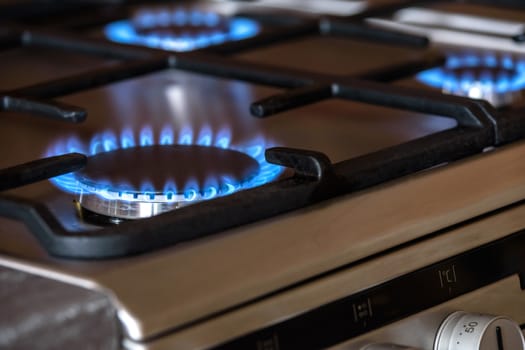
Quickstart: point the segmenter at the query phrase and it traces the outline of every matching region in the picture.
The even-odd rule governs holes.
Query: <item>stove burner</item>
[[[114,218],[133,219],[153,216],[194,202],[232,193],[259,173],[259,165],[256,160],[245,154],[234,150],[215,147],[194,145],[154,145],[156,146],[136,147],[100,153],[90,157],[85,168],[74,174],[81,187],[81,192],[79,202],[82,207],[92,212]],[[177,184],[185,184],[180,189]]]
[[[427,85],[441,89],[445,93],[479,99],[485,99],[495,106],[498,107],[510,104],[521,95],[520,89],[525,88],[525,60],[516,60],[510,57],[498,57],[494,55],[477,56],[475,55],[466,55],[462,56],[449,56],[444,67],[435,68],[419,73],[417,79]]]
[[[177,135],[171,128],[165,126],[157,136],[150,127],[146,126],[140,132],[137,138],[129,128],[123,130],[119,136],[109,131],[96,135],[88,145],[73,137],[55,142],[46,153],[46,157],[72,152],[82,153],[90,156],[86,167],[77,173],[64,175],[50,179],[56,186],[65,191],[79,196],[79,203],[83,210],[110,218],[114,222],[124,219],[135,219],[154,215],[196,202],[230,194],[236,191],[262,185],[276,178],[282,171],[281,167],[266,162],[263,151],[269,146],[265,140],[259,137],[254,139],[248,144],[241,146],[230,145],[231,135],[227,128],[214,133],[206,125],[194,136],[193,130],[187,127],[182,128]]]
[[[131,20],[122,20],[108,24],[105,28],[105,35],[109,40],[121,43],[139,45],[173,51],[189,51],[230,41],[240,40],[255,36],[259,31],[259,25],[251,19],[238,17],[225,17],[215,13],[196,10],[191,11],[182,9],[172,10],[165,9],[161,10],[150,10],[137,13]]]

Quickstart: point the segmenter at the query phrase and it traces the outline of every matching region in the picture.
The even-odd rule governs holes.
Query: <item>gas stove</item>
[[[1,293],[0,345],[10,347],[29,347],[28,338],[48,348],[186,349],[191,348],[265,349],[327,348],[361,350],[403,349],[436,350],[489,349],[524,349],[525,305],[525,162],[525,7],[518,1],[491,2],[487,1],[259,1],[161,2],[89,1],[80,3],[0,3],[1,130],[3,155],[0,161],[0,265]]]

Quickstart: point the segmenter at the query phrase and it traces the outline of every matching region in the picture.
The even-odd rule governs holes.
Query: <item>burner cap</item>
[[[245,154],[234,150],[200,145],[156,145],[144,147],[136,147],[101,153],[89,157],[86,167],[74,174],[81,187],[79,202],[82,209],[114,219],[108,221],[117,222],[122,219],[135,219],[153,216],[185,205],[231,193],[258,174],[260,166],[256,160]]]

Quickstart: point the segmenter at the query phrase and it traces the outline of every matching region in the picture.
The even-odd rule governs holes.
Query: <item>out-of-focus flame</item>
[[[466,54],[462,55],[450,55],[447,59],[445,66],[431,69],[422,72],[417,75],[418,80],[428,85],[442,90],[443,92],[462,96],[467,96],[473,98],[486,99],[492,102],[497,96],[521,90],[525,88],[525,59],[516,59],[507,55],[499,57],[493,54],[478,55],[472,54]]]
[[[220,26],[221,16],[215,13],[197,10],[177,9],[162,9],[160,10],[143,10],[131,20],[122,20],[110,23],[104,29],[105,34],[108,39],[118,43],[139,45],[171,51],[189,51],[213,45],[217,45],[229,41],[235,41],[249,38],[259,34],[260,26],[253,20],[247,18],[237,17],[226,18],[227,26],[224,28]],[[155,33],[155,28],[162,28],[177,27],[181,28],[188,27],[199,27],[207,29],[201,33],[197,31],[185,33],[184,32],[168,34],[164,32]],[[138,28],[149,29],[148,33],[141,32]]]

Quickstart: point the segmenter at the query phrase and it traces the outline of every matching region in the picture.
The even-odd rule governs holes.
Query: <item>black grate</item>
[[[389,85],[385,83],[441,63],[443,57],[422,55],[420,59],[372,72],[363,72],[354,76],[339,76],[244,62],[229,55],[295,38],[317,35],[356,38],[419,48],[428,46],[428,39],[421,37],[391,32],[367,26],[361,19],[368,17],[366,13],[354,16],[288,21],[274,17],[260,20],[283,25],[253,38],[187,53],[172,53],[159,50],[121,45],[70,34],[63,30],[56,32],[24,26],[6,25],[0,27],[0,50],[16,47],[43,47],[113,58],[120,61],[115,66],[91,71],[10,91],[0,92],[0,110],[32,113],[36,116],[58,119],[65,122],[80,123],[87,117],[87,112],[80,107],[64,105],[51,99],[75,92],[165,69],[177,69],[289,89],[283,93],[252,103],[251,112],[256,117],[265,118],[282,111],[334,98],[444,116],[456,120],[457,127],[372,153],[334,164],[324,154],[311,150],[276,148],[266,150],[266,160],[293,169],[294,176],[228,196],[206,201],[154,217],[84,232],[68,232],[44,204],[7,196],[0,197],[0,215],[23,221],[51,254],[71,258],[105,258],[140,253],[211,234],[303,207],[319,201],[365,188],[434,166],[481,152],[486,148],[501,145],[525,137],[525,121],[516,110],[496,110],[486,102],[414,89]],[[6,190],[80,169],[87,162],[83,155],[70,154],[35,161],[0,171],[0,190]],[[372,9],[367,14],[388,13],[399,9],[399,5]],[[27,21],[32,15],[21,11],[20,15]]]

